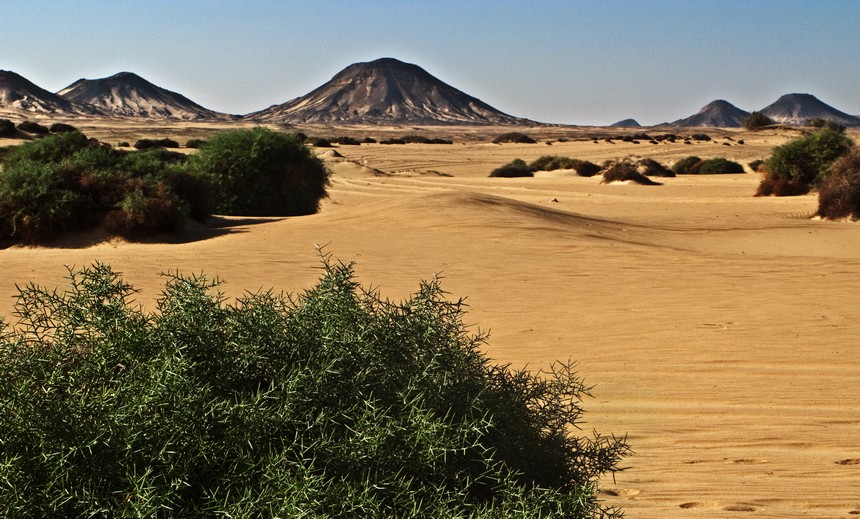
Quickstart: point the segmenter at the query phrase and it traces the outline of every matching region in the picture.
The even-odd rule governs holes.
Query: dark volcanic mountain
[[[812,95],[795,93],[781,96],[778,100],[760,111],[775,122],[785,124],[805,124],[810,118],[819,118],[832,121],[847,126],[860,126],[860,119],[838,110],[824,103]]]
[[[750,115],[750,113],[736,107],[730,103],[724,100],[716,100],[707,104],[696,114],[686,118],[670,123],[674,126],[693,127],[741,127],[745,118]]]
[[[642,127],[635,119],[629,118],[617,122],[610,125],[610,127]]]
[[[10,71],[0,70],[0,107],[25,112],[49,114],[53,113],[73,115],[80,114],[97,114],[98,110],[92,107],[79,104],[57,95],[39,87],[20,75]]]
[[[265,122],[284,123],[407,124],[537,124],[532,121],[514,117],[499,111],[483,102],[448,85],[414,64],[408,64],[392,58],[383,58],[370,62],[353,64],[341,71],[328,82],[303,97],[250,114],[246,118]]]
[[[159,87],[135,74],[128,72],[122,72],[107,78],[91,80],[81,79],[58,92],[59,95],[76,102],[83,103],[96,107],[110,115],[134,117],[148,117],[187,120],[194,120],[220,118],[226,115],[206,109],[180,94]]]

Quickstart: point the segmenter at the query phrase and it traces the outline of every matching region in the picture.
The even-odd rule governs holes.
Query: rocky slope
[[[818,118],[832,121],[847,126],[860,126],[860,119],[838,110],[824,103],[811,94],[794,93],[781,96],[778,100],[759,111],[777,123],[804,125],[809,119]]]
[[[85,114],[90,115],[96,115],[101,112],[93,107],[77,103],[48,91],[38,86],[15,72],[0,70],[0,108],[26,113],[37,114],[50,114],[73,115]]]
[[[704,106],[698,113],[686,118],[670,123],[674,126],[691,127],[741,127],[745,118],[751,114],[739,108],[724,100],[715,100]]]

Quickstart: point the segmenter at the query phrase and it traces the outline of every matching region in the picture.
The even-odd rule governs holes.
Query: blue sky
[[[546,122],[601,125],[632,117],[647,125],[684,118],[714,99],[725,99],[746,110],[760,109],[787,92],[811,93],[840,110],[860,115],[860,66],[856,58],[860,44],[860,1],[795,0],[695,1],[644,0],[388,1],[57,0],[2,0],[0,19],[0,69],[12,70],[54,92],[83,77],[102,78],[127,69],[159,85],[183,94],[208,108],[231,113],[248,113],[304,95],[351,63],[390,56],[419,65],[440,79],[508,113]]]

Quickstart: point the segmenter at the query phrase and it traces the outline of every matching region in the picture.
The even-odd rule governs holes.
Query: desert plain
[[[753,132],[708,129],[712,142],[658,144],[592,141],[593,129],[522,129],[542,143],[490,145],[491,129],[371,128],[326,129],[327,134],[384,137],[412,133],[453,138],[454,145],[365,145],[315,149],[332,171],[329,195],[317,215],[289,218],[212,218],[206,225],[190,227],[182,236],[142,243],[102,241],[98,233],[69,237],[45,247],[13,247],[0,250],[0,314],[13,323],[16,286],[31,282],[64,289],[66,266],[85,266],[97,261],[109,264],[140,291],[136,301],[152,309],[163,284],[162,272],[204,273],[221,278],[227,297],[262,289],[300,293],[321,275],[318,245],[335,258],[355,262],[359,281],[396,300],[416,290],[420,280],[439,274],[451,298],[466,297],[471,329],[491,332],[485,351],[493,361],[538,370],[557,360],[575,360],[594,397],[586,400],[583,433],[627,435],[633,453],[623,461],[626,470],[601,479],[602,498],[634,518],[806,517],[827,518],[860,516],[860,230],[859,223],[814,220],[817,197],[755,198],[757,173],[660,179],[662,186],[600,184],[600,177],[584,178],[568,172],[537,173],[534,178],[488,178],[489,171],[517,157],[529,161],[548,153],[599,162],[634,154],[669,164],[684,156],[725,157],[743,164],[769,156],[771,148],[797,135],[796,131],[777,128]],[[166,122],[163,127],[108,121],[78,125],[86,134],[111,143],[145,137],[202,138],[225,125]]]

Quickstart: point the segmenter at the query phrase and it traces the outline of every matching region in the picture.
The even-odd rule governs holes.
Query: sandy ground
[[[771,146],[785,141],[787,133],[763,132],[691,145],[595,144],[588,140],[536,145],[491,145],[475,141],[445,146],[341,146],[342,159],[326,158],[333,172],[331,195],[318,215],[285,219],[219,219],[173,243],[92,243],[81,237],[47,248],[0,249],[0,315],[11,315],[15,284],[30,281],[63,287],[64,266],[106,262],[141,290],[138,300],[149,307],[163,284],[159,271],[203,272],[223,278],[228,296],[262,288],[299,292],[320,276],[316,243],[339,259],[356,261],[359,278],[396,300],[416,290],[419,280],[440,272],[452,297],[468,296],[468,321],[492,332],[486,352],[495,360],[538,369],[557,359],[575,359],[595,398],[586,401],[586,431],[626,434],[635,453],[626,460],[627,470],[602,481],[605,501],[622,507],[632,518],[713,517],[844,517],[860,514],[860,367],[860,224],[809,220],[816,207],[816,197],[752,198],[759,178],[754,174],[665,179],[665,186],[601,185],[598,180],[557,173],[526,179],[490,179],[487,172],[517,156],[529,161],[542,154],[559,154],[597,161],[636,153],[668,163],[689,154],[735,158],[743,162],[767,156]]]

